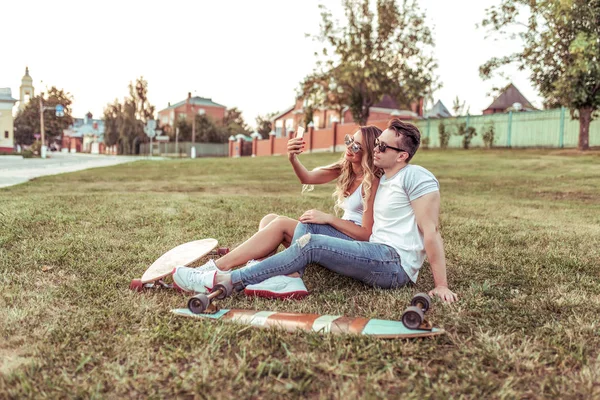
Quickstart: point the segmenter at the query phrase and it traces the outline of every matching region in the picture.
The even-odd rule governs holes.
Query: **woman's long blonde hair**
[[[361,145],[363,156],[361,162],[363,173],[362,187],[363,191],[363,210],[367,209],[366,199],[369,198],[374,179],[381,177],[382,171],[378,168],[374,166],[373,159],[374,154],[375,140],[382,132],[380,129],[374,126],[362,126],[359,128],[364,139]],[[343,154],[341,159],[335,163],[327,166],[321,167],[322,169],[341,170],[340,175],[338,178],[333,196],[336,200],[334,208],[335,211],[341,210],[341,206],[345,198],[351,194],[350,189],[358,177],[357,177],[352,168],[352,163],[346,159]]]

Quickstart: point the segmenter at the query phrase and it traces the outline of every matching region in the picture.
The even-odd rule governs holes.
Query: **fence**
[[[229,143],[197,143],[193,144],[190,142],[179,142],[178,144],[169,142],[153,142],[153,155],[177,157],[190,157],[192,147],[195,147],[197,157],[227,157],[229,154]],[[149,154],[150,144],[148,143],[144,143],[140,145],[140,154]]]
[[[579,128],[579,120],[572,120],[567,109],[560,109],[526,112],[514,112],[498,114],[445,118],[433,118],[409,121],[417,126],[421,132],[422,138],[429,138],[429,147],[440,147],[439,134],[439,124],[444,123],[446,130],[452,133],[448,146],[453,149],[462,147],[463,137],[455,135],[460,124],[465,123],[467,127],[472,127],[476,129],[477,134],[471,141],[470,147],[484,147],[483,136],[486,126],[492,124],[494,128],[494,147],[535,147],[574,148],[578,146]],[[342,124],[333,123],[333,127],[317,130],[310,128],[304,136],[308,152],[343,150],[344,135],[348,133],[352,134],[357,128],[356,124]],[[257,140],[253,148],[253,155],[260,156],[282,154],[286,153],[288,137],[270,137],[269,139]],[[590,124],[589,141],[589,146],[600,146],[600,120],[595,120]],[[384,129],[389,121],[369,121],[369,124]],[[230,156],[242,155],[235,152],[234,148],[230,145]]]
[[[443,122],[448,130],[455,133],[457,125],[464,123],[469,127],[475,127],[477,134],[471,142],[471,146],[476,147],[484,146],[482,136],[486,125],[493,124],[495,133],[494,147],[547,147],[562,148],[577,147],[579,135],[579,120],[572,120],[567,108],[528,112],[521,112],[450,118],[420,120],[414,122],[421,131],[423,138],[428,137],[430,141],[430,147],[439,147],[439,137],[438,133],[439,125]],[[600,146],[600,121],[595,120],[590,125],[590,146]],[[462,147],[462,137],[452,135],[448,147]]]

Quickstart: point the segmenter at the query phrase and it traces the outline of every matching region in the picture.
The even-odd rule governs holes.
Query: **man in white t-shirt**
[[[317,263],[337,273],[354,278],[370,285],[387,289],[401,287],[411,283],[416,283],[419,271],[427,254],[436,287],[428,293],[448,303],[456,302],[457,296],[448,288],[443,242],[438,228],[440,204],[439,184],[435,177],[425,168],[408,164],[420,146],[420,133],[415,126],[396,119],[390,122],[387,128],[376,141],[374,164],[384,171],[375,197],[374,208],[374,224],[369,242],[351,241],[310,233],[299,237],[287,250],[247,267],[225,273],[217,271],[201,272],[185,267],[177,267],[173,275],[175,283],[184,290],[202,292],[209,290],[216,284],[221,284],[229,291],[247,289],[251,290],[252,286],[258,284],[271,277],[288,275],[295,272],[302,273],[308,264]],[[270,297],[294,297],[301,288],[294,288],[294,280],[282,277],[280,283],[263,295]],[[303,224],[298,224],[297,230],[306,230]]]

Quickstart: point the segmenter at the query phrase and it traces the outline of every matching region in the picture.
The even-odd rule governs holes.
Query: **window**
[[[276,120],[275,123],[275,129],[276,137],[280,137],[282,136],[283,126],[283,120]]]
[[[285,123],[285,127],[286,129],[284,133],[284,135],[287,135],[289,132],[294,130],[294,120],[292,119],[287,119]]]
[[[5,139],[8,139],[9,137],[9,131],[5,131]]]

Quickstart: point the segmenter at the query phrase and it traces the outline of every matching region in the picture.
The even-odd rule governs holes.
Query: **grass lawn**
[[[303,195],[286,157],[146,161],[43,178],[0,191],[0,398],[119,398],[123,397],[274,398],[284,397],[497,398],[600,398],[600,152],[583,156],[554,150],[421,151],[413,162],[431,170],[440,180],[442,192],[442,226],[451,288],[461,296],[459,302],[451,307],[435,302],[429,318],[448,334],[428,339],[387,341],[361,337],[266,331],[235,325],[172,317],[168,310],[185,305],[186,297],[172,291],[139,294],[128,290],[130,279],[138,277],[162,253],[186,241],[214,236],[223,245],[234,247],[254,232],[262,215],[273,212],[296,218],[309,207],[332,211],[332,183]],[[316,266],[309,267],[305,281],[312,295],[301,301],[271,301],[235,296],[220,303],[224,307],[398,319],[414,293],[432,289],[432,276],[426,263],[416,287],[389,291],[372,289]],[[336,161],[340,154],[302,155],[304,164],[311,167]]]

